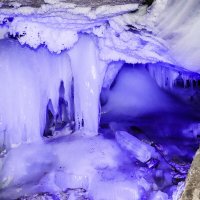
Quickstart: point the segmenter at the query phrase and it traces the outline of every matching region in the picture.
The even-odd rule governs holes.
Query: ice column
[[[95,38],[90,37],[87,35],[81,35],[77,44],[69,51],[69,55],[71,60],[71,64],[74,81],[74,99],[75,113],[76,129],[84,129],[86,134],[92,135],[96,135],[98,131],[99,113],[100,106],[99,105],[99,97],[107,65],[106,63],[99,59],[98,54],[99,56],[98,48],[96,45]]]

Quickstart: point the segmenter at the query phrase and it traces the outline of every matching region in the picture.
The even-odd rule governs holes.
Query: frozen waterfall
[[[51,113],[55,116],[58,112],[59,89],[61,82],[63,82],[65,92],[63,97],[67,103],[68,117],[72,122],[75,114],[76,131],[83,128],[95,136],[98,132],[99,114],[100,108],[99,101],[99,97],[106,67],[106,63],[98,60],[98,50],[95,46],[95,40],[83,34],[72,50],[62,52],[61,55],[53,55],[45,49],[41,47],[37,50],[33,50],[25,46],[20,46],[16,41],[8,40],[1,40],[0,47],[1,72],[0,75],[0,91],[1,95],[0,104],[0,122],[1,134],[5,133],[3,140],[6,146],[13,146],[28,142],[42,141],[41,140],[44,129],[46,117],[46,108],[50,99],[52,103]]]

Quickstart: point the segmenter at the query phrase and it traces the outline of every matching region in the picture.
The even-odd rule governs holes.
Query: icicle
[[[114,80],[122,67],[124,63],[123,61],[119,61],[117,62],[112,62],[108,65],[104,79],[103,84],[103,88],[110,88]]]
[[[171,65],[166,63],[158,63],[156,64],[147,64],[147,69],[149,72],[151,76],[157,83],[160,87],[169,91],[171,90],[172,91],[174,87],[181,88],[198,88],[198,85],[200,85],[200,82],[197,81],[200,80],[200,75],[197,73],[186,70],[180,67]]]
[[[86,35],[82,35],[79,40],[77,44],[69,51],[69,55],[71,59],[71,63],[73,76],[74,80],[74,93],[75,111],[76,129],[84,128],[84,130],[88,131],[88,135],[96,135],[98,130],[99,114],[99,97],[101,89],[106,68],[106,63],[100,60],[98,56],[98,49],[96,45],[94,39]]]
[[[66,99],[69,100],[69,94],[71,82],[71,74],[68,56],[66,53],[59,55],[50,54],[46,48],[41,48],[36,51],[29,48],[20,46],[16,41],[4,40],[0,40],[0,58],[1,62],[0,69],[0,92],[1,96],[0,101],[0,115],[2,126],[6,127],[6,146],[14,146],[19,145],[24,142],[28,142],[41,141],[41,136],[44,130],[46,114],[46,109],[49,99],[51,99],[52,105],[57,114],[57,107],[58,103],[60,82],[64,80],[64,85],[66,93]]]

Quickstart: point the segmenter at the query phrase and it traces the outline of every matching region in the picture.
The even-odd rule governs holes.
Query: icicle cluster
[[[50,53],[44,47],[37,50],[32,50],[26,47],[22,47],[14,41],[8,40],[1,40],[0,47],[0,57],[1,61],[0,70],[0,91],[1,95],[0,102],[0,124],[1,138],[5,146],[13,146],[18,145],[24,142],[29,142],[40,141],[44,130],[48,133],[48,127],[50,127],[62,125],[62,120],[67,117],[72,121],[75,114],[75,119],[76,129],[84,128],[89,131],[94,135],[98,133],[99,103],[99,96],[106,66],[106,64],[98,59],[98,52],[93,39],[86,36],[82,36],[76,46],[68,52],[64,52],[60,55],[54,55]],[[58,90],[63,83],[64,92]]]

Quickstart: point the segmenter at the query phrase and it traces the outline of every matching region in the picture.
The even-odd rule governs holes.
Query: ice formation
[[[41,137],[45,122],[46,107],[49,99],[51,99],[55,112],[57,112],[59,92],[58,91],[61,81],[65,79],[65,85],[66,93],[65,99],[69,102],[69,95],[71,80],[72,76],[68,56],[52,56],[45,48],[41,48],[36,51],[33,51],[25,47],[23,48],[14,41],[8,40],[7,41],[1,40],[1,47],[0,54],[2,62],[1,63],[1,84],[0,88],[2,96],[0,105],[1,115],[1,131],[5,131],[5,144],[9,146],[13,146],[28,142],[41,141]],[[5,52],[9,52],[9,54]]]
[[[127,132],[123,131],[116,131],[115,136],[116,140],[122,148],[129,152],[133,156],[138,160],[144,163],[150,160],[153,156],[154,153],[155,155],[155,150],[149,145],[144,143],[135,137],[130,135]],[[137,150],[140,149],[140,151]]]
[[[28,1],[24,2],[20,0],[14,2],[9,0],[0,3],[0,141],[0,199],[28,198],[32,195],[51,195],[59,199],[77,199],[81,198],[99,200],[141,200],[172,199],[177,200],[180,196],[188,169],[195,151],[198,147],[199,127],[200,77],[198,73],[200,64],[199,55],[199,0],[192,0],[187,2],[175,0],[155,0],[150,7],[142,1],[129,2],[118,5],[86,5],[70,3],[63,0],[50,0],[38,1],[34,6]]]
[[[96,135],[98,131],[100,105],[99,104],[99,98],[107,64],[107,63],[99,59],[98,53],[98,48],[96,47],[95,38],[91,38],[88,36],[81,36],[77,44],[69,52],[71,62],[73,77],[74,88],[75,112],[77,130],[83,127],[86,130],[91,132],[91,135]]]
[[[7,145],[16,145],[25,142],[32,142],[41,140],[42,132],[44,128],[46,113],[46,107],[51,105],[47,102],[52,102],[51,108],[49,108],[50,112],[54,115],[58,113],[59,105],[59,89],[61,82],[63,82],[65,91],[63,99],[67,102],[68,115],[69,119],[73,120],[73,115],[75,115],[76,127],[77,130],[83,128],[95,136],[98,132],[99,114],[99,97],[102,85],[106,67],[106,62],[98,60],[98,51],[95,45],[95,40],[84,34],[74,48],[67,53],[65,51],[60,55],[54,56],[45,49],[40,48],[36,51],[31,50],[27,47],[21,48],[19,44],[10,40],[5,41],[1,40],[1,60],[6,60],[2,64],[1,83],[1,91],[3,91],[1,102],[1,130],[6,132],[4,140]],[[3,48],[9,50],[9,55],[3,52]],[[74,103],[69,99],[74,97]],[[10,61],[9,56],[13,57]],[[14,72],[15,78],[12,78]],[[12,118],[12,122],[8,123]]]

